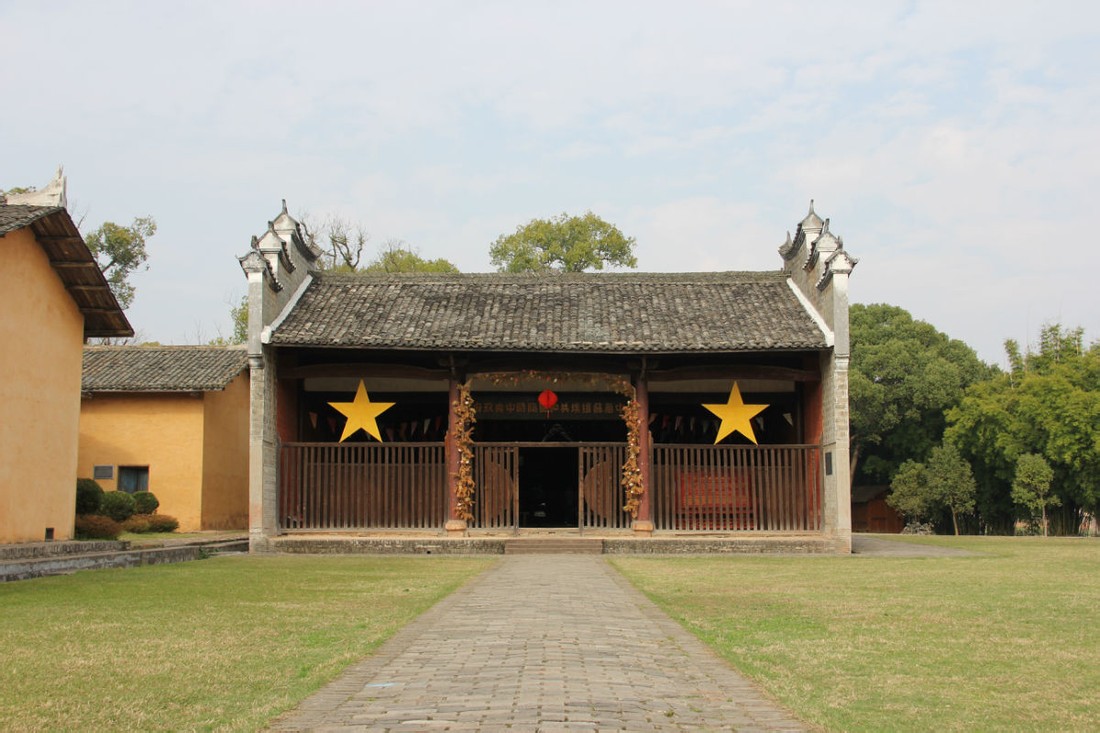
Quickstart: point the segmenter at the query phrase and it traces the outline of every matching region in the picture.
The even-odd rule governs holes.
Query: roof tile
[[[341,347],[439,350],[627,353],[715,352],[825,348],[826,338],[792,292],[782,272],[731,272],[723,273],[600,273],[537,275],[481,274],[443,275],[350,275],[318,274],[271,337],[274,344]]]
[[[190,392],[223,390],[247,365],[247,353],[243,347],[181,346],[90,346],[84,348],[82,384],[82,392]]]

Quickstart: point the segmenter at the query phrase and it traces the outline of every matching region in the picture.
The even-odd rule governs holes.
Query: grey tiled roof
[[[635,353],[722,352],[779,349],[819,349],[827,346],[823,333],[798,300],[780,272],[729,272],[689,274],[606,273],[565,275],[464,274],[460,275],[316,275],[284,321],[273,328],[273,344],[434,350]]]
[[[247,354],[244,347],[179,346],[92,346],[84,348],[82,382],[82,392],[190,392],[223,390],[246,366]]]
[[[0,235],[26,227],[34,221],[55,211],[57,207],[34,206],[28,205],[0,205]]]

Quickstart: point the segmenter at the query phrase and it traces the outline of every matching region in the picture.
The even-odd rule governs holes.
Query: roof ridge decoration
[[[786,240],[778,249],[781,256],[785,259],[789,259],[788,256],[794,245],[789,229],[786,233]]]
[[[257,237],[253,234],[252,241],[252,247],[250,251],[243,256],[237,257],[242,269],[246,274],[253,273],[263,273],[264,278],[270,281],[271,288],[277,292],[281,290],[282,286],[272,269],[269,262],[260,252]]]
[[[812,244],[820,235],[823,229],[828,227],[828,219],[822,220],[814,208],[814,200],[811,198],[807,215],[796,225],[795,234],[792,241],[789,231],[787,241],[779,247],[779,252],[786,261],[794,260],[808,240]]]
[[[800,226],[804,229],[817,229],[821,227],[823,223],[821,217],[815,212],[813,199],[810,199],[809,209],[807,214],[800,223]]]
[[[828,285],[834,274],[850,274],[860,259],[851,256],[843,247],[843,240],[837,236],[837,247],[825,260],[825,269],[816,285],[818,290],[824,290]]]
[[[85,344],[82,349],[87,352],[112,351],[140,351],[151,352],[160,350],[167,351],[201,351],[206,352],[243,351],[247,347],[243,344],[170,344],[148,343],[139,343],[135,344]]]
[[[566,286],[579,284],[587,287],[605,285],[620,285],[629,283],[670,285],[675,284],[768,282],[782,280],[785,276],[781,270],[759,271],[648,272],[636,272],[526,273],[487,272],[437,273],[410,272],[394,273],[339,272],[323,271],[311,274],[316,279],[322,279],[327,282],[356,283],[406,283],[427,284],[479,282],[493,284],[521,284]]]
[[[319,259],[322,253],[319,249],[308,243],[302,231],[301,223],[289,214],[285,197],[281,202],[282,207],[280,213],[271,225],[276,233],[282,238],[286,244],[292,244],[310,264]]]
[[[260,254],[267,262],[272,286],[279,291],[289,281],[291,287],[296,286],[301,274],[291,276],[303,263],[305,272],[312,272],[318,269],[316,263],[322,254],[320,250],[308,243],[302,232],[302,225],[289,214],[285,198],[281,200],[281,211],[274,220],[268,220],[266,230],[259,236],[253,236],[251,242],[251,250]],[[247,255],[237,258],[244,265]],[[253,265],[253,272],[257,271]]]
[[[823,223],[818,236],[811,242],[807,257],[803,265],[803,269],[807,271],[811,270],[816,264],[822,249],[829,252],[833,251],[837,241],[836,237],[829,231],[830,223],[830,219],[826,218]]]
[[[36,189],[21,193],[8,194],[5,201],[10,205],[24,205],[43,206],[67,208],[67,179],[63,173],[63,165],[59,165],[57,171],[53,179],[41,189]]]

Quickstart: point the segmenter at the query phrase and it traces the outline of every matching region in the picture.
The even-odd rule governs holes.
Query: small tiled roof
[[[22,205],[10,205],[2,204],[0,208],[0,236],[25,227],[49,213],[53,207]]]
[[[29,228],[49,259],[52,266],[84,317],[84,337],[128,337],[133,335],[133,330],[94,258],[66,210],[60,207],[25,205],[12,205],[0,203],[0,238],[9,233],[24,228]]]
[[[223,390],[247,365],[247,354],[244,347],[182,346],[91,346],[84,349],[82,384],[82,392],[194,392]]]
[[[481,274],[443,275],[351,275],[317,274],[283,321],[274,327],[270,343],[288,345],[426,350],[642,353],[722,352],[826,348],[825,336],[794,294],[782,272],[729,272],[721,273],[601,273],[538,275]]]

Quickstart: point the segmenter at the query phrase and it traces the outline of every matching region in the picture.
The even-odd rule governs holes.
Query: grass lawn
[[[662,608],[802,718],[832,731],[1100,730],[1100,541],[1088,539],[936,537],[912,540],[982,552],[976,557],[923,558],[823,557],[775,557],[615,558],[613,564]]]
[[[400,627],[493,562],[479,558],[230,556],[180,564],[82,572],[73,575],[0,584],[0,728],[6,731],[75,730],[256,730],[324,684],[353,662],[370,653]]]

